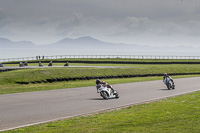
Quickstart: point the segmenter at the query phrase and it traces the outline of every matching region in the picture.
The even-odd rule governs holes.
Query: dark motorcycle
[[[175,89],[175,86],[172,80],[170,78],[168,81],[167,79],[166,85],[168,89],[168,90],[173,89]]]

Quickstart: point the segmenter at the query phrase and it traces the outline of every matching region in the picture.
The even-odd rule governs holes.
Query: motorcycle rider
[[[52,66],[53,65],[51,60],[48,65],[48,66]]]
[[[22,63],[21,61],[19,64],[19,67],[23,67],[24,65],[23,61]]]
[[[173,79],[166,73],[164,73],[163,80],[163,81],[166,85],[168,77],[170,81],[171,80],[173,84],[173,90],[175,86],[174,83]]]
[[[2,63],[0,63],[0,67],[4,67],[4,64]]]
[[[43,67],[43,65],[41,61],[39,63],[39,67]]]
[[[114,91],[114,89],[109,85],[105,82],[104,81],[100,81],[100,79],[96,79],[96,85],[101,84],[103,84],[103,86],[107,86],[106,87],[111,89],[113,93]]]
[[[28,66],[28,62],[27,61],[23,64],[26,66]]]
[[[64,63],[64,66],[69,66],[69,63],[67,61],[65,65]]]

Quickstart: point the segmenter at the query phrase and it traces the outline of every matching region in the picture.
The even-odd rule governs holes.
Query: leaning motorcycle
[[[175,86],[171,79],[167,79],[166,81],[166,85],[168,89],[168,90],[173,89],[175,89]]]
[[[101,93],[100,94],[104,99],[115,98],[119,98],[119,95],[117,91],[115,89],[114,91],[110,88],[106,87],[108,86],[104,86],[101,84],[99,84],[95,87],[97,88],[97,93]]]

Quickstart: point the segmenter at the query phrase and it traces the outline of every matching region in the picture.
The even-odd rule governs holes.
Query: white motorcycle
[[[170,78],[166,78],[165,83],[168,89],[168,90],[173,89],[175,89],[175,85],[174,84]]]
[[[95,87],[97,88],[97,93],[101,93],[100,94],[104,99],[113,98],[119,98],[119,94],[118,93],[115,89],[114,92],[112,89],[102,85],[103,84],[99,84]]]

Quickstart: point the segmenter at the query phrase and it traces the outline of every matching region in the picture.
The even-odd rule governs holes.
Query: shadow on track
[[[105,100],[106,101],[106,99],[100,98],[92,98],[88,100]],[[108,100],[112,100],[117,98],[111,98],[107,99]]]
[[[164,91],[168,91],[168,89],[166,88],[164,89],[160,89],[158,90]]]
[[[92,99],[88,99],[91,100],[105,100],[102,98],[90,98]]]

